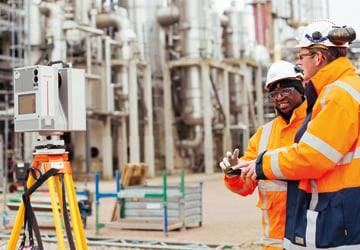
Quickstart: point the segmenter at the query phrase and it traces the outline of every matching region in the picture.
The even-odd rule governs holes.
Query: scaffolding
[[[6,200],[7,186],[7,178],[9,174],[9,163],[11,159],[21,157],[22,152],[16,149],[22,148],[15,146],[21,144],[22,140],[21,135],[16,135],[12,133],[13,129],[13,93],[12,70],[15,67],[19,67],[24,65],[24,33],[23,20],[25,12],[24,11],[24,5],[22,0],[13,0],[0,3],[0,41],[1,45],[0,50],[0,116],[1,158],[1,180],[2,185],[4,200]],[[5,226],[5,207],[3,208],[3,226]]]

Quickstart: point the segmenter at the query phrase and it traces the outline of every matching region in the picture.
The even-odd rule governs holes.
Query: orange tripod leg
[[[70,209],[70,215],[74,232],[75,236],[75,240],[77,249],[87,250],[88,248],[87,247],[85,235],[82,223],[79,209],[77,203],[75,189],[73,183],[72,177],[70,174],[66,173],[65,175],[64,173],[64,179],[68,201]]]
[[[60,214],[58,209],[58,205],[56,197],[55,186],[55,181],[54,176],[51,176],[48,180],[48,185],[51,199],[52,209],[54,220],[57,237],[59,249],[61,250],[65,250],[64,236],[63,235],[61,222],[60,218]]]
[[[67,194],[71,220],[75,238],[76,249],[87,250],[86,240],[79,209],[77,204],[76,195],[71,173],[72,173],[70,164],[67,160],[69,156],[66,154],[39,154],[35,155],[35,159],[32,165],[37,168],[39,166],[39,162],[44,162],[43,166],[45,172],[52,168],[60,169],[59,170],[58,174],[63,174],[66,191]],[[49,189],[56,231],[59,247],[61,250],[65,249],[64,239],[56,195],[56,192],[58,195],[58,200],[60,204],[63,221],[64,219],[63,202],[62,197],[62,192],[58,176],[51,176],[48,180]],[[10,250],[15,250],[23,223],[24,219],[25,208],[23,202],[21,202],[17,216],[14,225],[7,249]],[[27,183],[27,187],[31,186],[35,183],[35,179],[30,175]]]
[[[21,200],[20,206],[16,217],[8,245],[7,249],[10,250],[15,250],[23,224],[24,220],[25,207],[23,201]],[[27,186],[28,188],[32,186],[35,182],[35,179],[30,175],[27,182]]]

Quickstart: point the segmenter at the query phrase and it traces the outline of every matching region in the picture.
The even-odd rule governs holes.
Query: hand
[[[241,177],[244,181],[247,178],[249,178],[254,181],[257,181],[256,166],[256,160],[252,160],[254,161],[249,161],[239,164],[235,167],[233,167],[234,171],[236,169],[242,168]]]
[[[227,170],[233,166],[237,165],[240,162],[239,157],[239,150],[240,149],[236,148],[233,153],[229,152],[226,153],[226,157],[223,158],[222,162],[219,163],[220,167],[226,175]]]

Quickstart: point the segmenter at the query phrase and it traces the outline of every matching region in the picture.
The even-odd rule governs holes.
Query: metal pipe
[[[118,32],[122,32],[122,35],[121,40],[125,40],[123,39],[129,40],[137,38],[135,33],[131,28],[130,22],[127,15],[127,11],[123,8],[118,8],[115,12],[101,13],[96,16],[96,24],[97,28],[105,28],[112,27],[112,26],[117,28]],[[124,31],[128,31],[125,34]]]
[[[194,127],[194,134],[195,134],[193,139],[192,139],[177,141],[177,145],[182,148],[186,149],[190,148],[193,149],[198,147],[202,144],[203,138],[203,134],[202,127],[199,125],[198,125]]]
[[[170,5],[170,6],[159,8],[157,12],[157,20],[159,24],[165,26],[172,25],[180,20],[180,13],[178,7],[173,5]]]
[[[85,184],[85,188],[87,188],[87,183],[88,177],[90,173],[91,169],[91,147],[90,132],[89,119],[90,118],[86,117],[86,127],[85,136],[86,160],[86,167]]]
[[[4,145],[2,145],[0,146],[4,146],[4,157],[3,159],[4,163],[3,168],[4,166],[4,183],[3,187],[4,199],[4,207],[5,205],[7,200],[7,193],[8,173],[8,135],[9,131],[8,126],[8,117],[7,115],[4,121],[5,130],[4,133]],[[6,94],[5,97],[5,110],[8,110],[8,94]],[[3,217],[3,226],[5,229],[5,224],[4,224],[6,219]],[[6,216],[5,211],[5,207],[4,208],[4,212],[3,216],[5,216]]]
[[[39,7],[41,13],[47,16],[46,33],[46,38],[48,39],[48,43],[54,43],[54,48],[51,55],[51,61],[66,60],[66,43],[63,29],[64,17],[64,13],[62,9],[63,4],[61,0],[57,2],[42,2]]]
[[[98,14],[96,18],[96,24],[97,28],[101,28],[116,27],[118,31],[116,35],[116,40],[123,43],[120,54],[118,56],[122,59],[130,59],[133,57],[132,48],[129,43],[136,41],[136,36],[135,32],[131,28],[130,22],[127,16],[127,11],[123,8],[118,8],[115,12],[103,13]]]
[[[96,16],[96,27],[101,29],[103,28],[107,28],[112,26],[118,28],[116,29],[120,30],[126,27],[128,24],[125,19],[121,16],[113,12],[109,12],[111,13],[101,13]]]

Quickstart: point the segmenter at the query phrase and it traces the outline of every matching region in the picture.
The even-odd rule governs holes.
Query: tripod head
[[[62,132],[50,132],[46,133],[39,133],[39,137],[36,142],[35,146],[35,150],[34,154],[62,154],[66,153],[64,140],[60,139],[60,136],[64,133]]]

